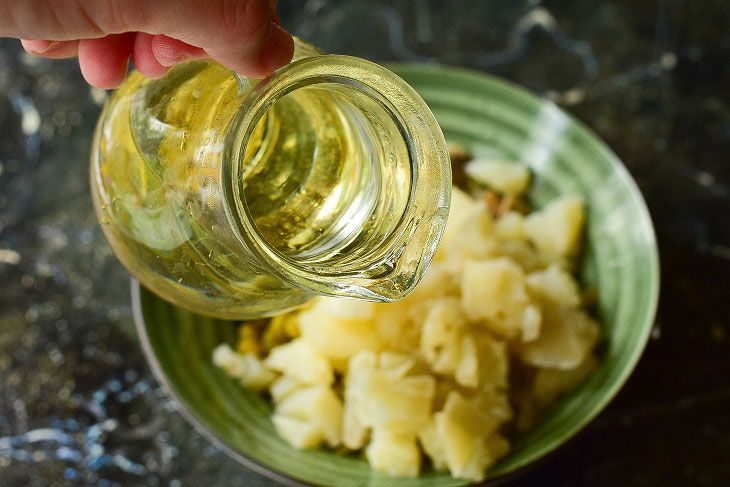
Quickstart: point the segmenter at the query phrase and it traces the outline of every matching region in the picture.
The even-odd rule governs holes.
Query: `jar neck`
[[[432,258],[445,226],[450,199],[451,180],[450,163],[443,135],[425,103],[403,80],[381,66],[350,56],[324,55],[299,59],[263,80],[244,97],[239,111],[230,125],[223,151],[222,179],[226,215],[242,244],[272,273],[292,285],[322,294],[386,301],[402,298],[416,286]]]

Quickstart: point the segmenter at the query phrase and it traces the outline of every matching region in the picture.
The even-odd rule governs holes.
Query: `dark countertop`
[[[662,266],[662,286],[657,324],[645,354],[625,388],[598,419],[564,449],[508,485],[728,485],[730,481],[730,92],[730,4],[722,0],[591,1],[587,2],[438,1],[416,0],[330,2],[282,0],[282,22],[301,37],[330,52],[346,53],[377,60],[436,61],[475,68],[513,80],[555,101],[595,130],[624,161],[647,199],[658,233]],[[0,486],[128,485],[132,486],[271,485],[269,481],[245,470],[209,444],[188,426],[151,376],[133,331],[128,276],[107,248],[93,216],[88,188],[87,161],[91,133],[105,93],[87,88],[74,61],[46,61],[21,53],[18,41],[0,40]]]

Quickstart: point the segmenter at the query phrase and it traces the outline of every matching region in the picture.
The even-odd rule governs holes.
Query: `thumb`
[[[292,36],[277,24],[270,0],[216,0],[205,2],[197,0],[161,0],[154,2],[143,0],[113,0],[120,4],[120,8],[133,8],[129,4],[139,4],[139,10],[128,19],[127,29],[154,34],[162,34],[202,49],[212,58],[229,68],[247,76],[262,77],[291,60],[294,48]]]

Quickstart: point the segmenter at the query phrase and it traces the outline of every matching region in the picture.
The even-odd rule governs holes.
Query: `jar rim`
[[[320,55],[300,59],[282,68],[263,80],[246,95],[228,130],[221,167],[226,216],[241,242],[270,272],[290,284],[319,294],[354,297],[379,301],[391,301],[406,295],[416,286],[431,261],[444,230],[449,209],[451,185],[451,167],[443,135],[432,113],[418,94],[402,79],[382,66],[356,57],[341,55]],[[362,269],[328,269],[326,265],[314,265],[300,262],[271,245],[257,227],[250,212],[239,181],[246,147],[254,128],[267,111],[284,96],[296,90],[319,83],[334,83],[363,92],[376,100],[389,114],[400,130],[409,154],[411,170],[410,191],[403,215],[391,234],[381,243],[383,260],[393,263],[385,273],[381,268],[375,275],[369,275]],[[404,264],[418,262],[417,268],[406,271]]]

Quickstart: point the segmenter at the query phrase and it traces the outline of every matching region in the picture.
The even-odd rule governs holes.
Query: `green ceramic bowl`
[[[605,343],[600,367],[582,386],[547,411],[533,430],[513,441],[512,452],[489,471],[492,479],[519,470],[549,453],[572,437],[602,410],[623,385],[643,351],[653,323],[658,295],[658,257],[654,233],[646,206],[634,182],[616,156],[589,130],[552,104],[510,84],[479,73],[442,67],[399,65],[391,68],[412,85],[431,107],[448,140],[462,143],[478,154],[496,152],[531,166],[535,176],[529,197],[537,208],[563,192],[583,195],[588,211],[585,251],[581,269],[584,282],[599,289],[599,311]],[[446,473],[427,472],[418,479],[394,478],[372,472],[365,460],[337,455],[324,450],[297,451],[277,436],[269,419],[271,407],[267,400],[241,387],[211,363],[211,351],[222,342],[234,343],[235,324],[193,314],[174,307],[134,283],[133,300],[139,336],[155,375],[179,402],[184,415],[208,438],[245,466],[287,485],[360,486],[460,486],[469,482],[452,478]]]

